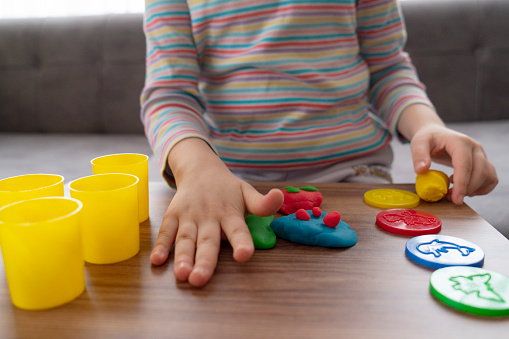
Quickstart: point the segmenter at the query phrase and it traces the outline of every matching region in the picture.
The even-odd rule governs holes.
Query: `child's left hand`
[[[470,137],[446,127],[429,107],[422,105],[413,105],[406,109],[402,117],[403,121],[398,124],[398,128],[403,135],[411,140],[411,147],[414,169],[417,174],[426,172],[430,167],[432,161],[453,167],[454,172],[451,178],[453,185],[448,194],[449,198],[456,204],[461,205],[465,196],[473,196],[486,194],[492,191],[498,183],[498,178],[494,166],[488,159],[481,144]],[[411,109],[411,114],[405,115]]]

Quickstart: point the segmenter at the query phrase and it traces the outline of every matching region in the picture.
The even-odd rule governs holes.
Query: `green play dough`
[[[313,191],[317,192],[319,191],[316,187],[312,186],[304,186],[306,187],[301,187],[299,188],[305,191]]]
[[[265,217],[261,217],[254,215],[250,214],[246,216],[245,220],[251,234],[255,248],[256,249],[269,249],[275,246],[276,240],[276,236],[274,232],[270,226],[270,223],[274,220],[274,216]]]
[[[300,189],[296,187],[292,186],[287,186],[282,189],[286,189],[288,193],[296,193],[300,192]]]

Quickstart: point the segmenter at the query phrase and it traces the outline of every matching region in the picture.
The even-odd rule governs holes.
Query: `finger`
[[[451,174],[449,177],[449,182],[450,182],[446,196],[446,198],[448,201],[452,201],[452,187],[450,185],[454,183],[454,174]]]
[[[170,252],[172,246],[174,242],[178,227],[178,219],[171,217],[167,217],[165,216],[160,227],[158,235],[152,251],[150,256],[150,260],[152,264],[156,265],[160,265],[164,263],[167,259]]]
[[[415,173],[420,174],[424,173],[428,171],[431,165],[431,138],[424,138],[418,137],[413,139],[410,145],[413,162],[414,169]]]
[[[193,222],[180,222],[180,223],[176,238],[175,245],[174,274],[178,280],[187,281],[192,270],[194,262],[196,246],[197,228],[196,224]]]
[[[233,249],[233,256],[236,261],[241,262],[247,261],[252,255],[254,251],[254,246],[252,238],[243,216],[241,217],[231,216],[221,222],[221,226],[225,233]]]
[[[494,189],[498,184],[498,179],[494,181],[486,181],[483,185],[482,187],[475,191],[468,195],[471,195],[469,196],[483,195],[487,194],[494,190]]]
[[[191,285],[199,287],[205,285],[211,278],[217,265],[217,262],[220,249],[221,234],[220,225],[212,223],[213,224],[208,224],[200,225],[198,229],[198,236],[196,250],[195,264],[189,276],[188,281]]]
[[[284,196],[281,190],[277,189],[273,189],[269,191],[265,196],[260,193],[249,184],[244,182],[242,188],[246,209],[251,213],[255,215],[263,217],[273,215],[280,209],[282,205],[284,200]]]
[[[475,175],[479,177],[477,180],[478,184],[474,186],[469,187],[467,194],[470,196],[482,195],[486,194],[490,192],[497,186],[498,182],[498,177],[495,169],[493,165],[486,157],[485,153],[481,149],[482,153],[479,157],[481,160],[485,160],[481,169],[472,171],[477,173],[479,173]]]
[[[456,147],[450,152],[452,164],[454,171],[454,183],[452,188],[451,197],[454,204],[461,205],[463,202],[463,200],[467,193],[468,186],[470,181],[473,167],[472,158],[473,157],[471,148],[460,147]]]
[[[485,154],[481,147],[474,147],[472,151],[472,169],[469,182],[467,186],[466,195],[469,196],[474,192],[484,185],[485,180],[486,182],[487,170],[487,159]]]

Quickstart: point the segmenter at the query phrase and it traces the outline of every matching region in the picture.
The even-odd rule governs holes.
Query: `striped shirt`
[[[167,154],[176,143],[185,138],[196,137],[205,140],[230,168],[252,170],[285,170],[317,167],[367,155],[388,145],[402,110],[414,103],[431,104],[404,48],[406,33],[400,8],[396,0],[147,0],[144,25],[147,44],[146,59],[146,82],[141,97],[141,115],[146,134],[168,182],[174,184],[172,176],[166,164]]]

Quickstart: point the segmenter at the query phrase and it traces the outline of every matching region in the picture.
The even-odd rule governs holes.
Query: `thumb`
[[[278,189],[273,189],[269,191],[265,196],[260,193],[249,184],[244,182],[242,185],[242,190],[244,198],[245,205],[248,212],[261,217],[273,215],[279,210],[283,203],[284,197],[282,191]]]
[[[428,171],[431,165],[431,158],[430,154],[431,150],[431,146],[430,144],[431,140],[428,138],[416,138],[414,137],[411,142],[410,146],[413,162],[414,170],[416,174],[420,174],[424,173]]]

